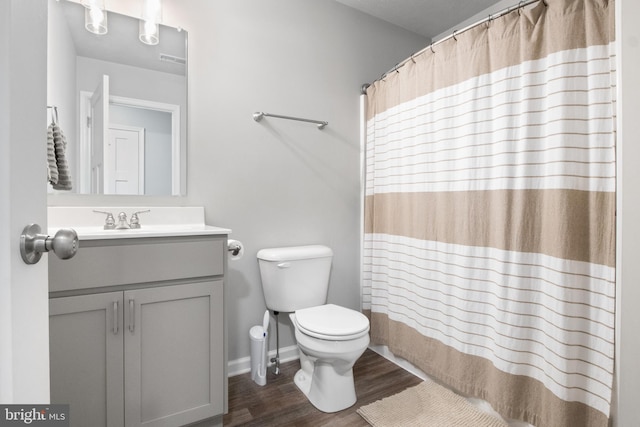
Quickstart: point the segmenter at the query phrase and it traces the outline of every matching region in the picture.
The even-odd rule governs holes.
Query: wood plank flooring
[[[374,352],[368,349],[355,364],[354,369],[355,384],[358,401],[352,407],[336,413],[328,414],[317,410],[306,398],[293,382],[293,377],[299,368],[299,361],[294,361],[281,364],[280,375],[276,376],[270,369],[267,375],[267,385],[259,386],[252,381],[249,373],[229,378],[229,413],[224,416],[223,426],[369,426],[356,412],[359,407],[397,393],[422,381],[421,379],[408,372]]]

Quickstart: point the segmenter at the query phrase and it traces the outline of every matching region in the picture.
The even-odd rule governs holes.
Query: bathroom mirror
[[[95,35],[85,29],[85,7],[77,2],[49,0],[48,57],[48,122],[56,120],[63,131],[67,142],[65,154],[69,164],[72,183],[72,192],[78,194],[184,195],[186,191],[187,97],[187,32],[181,29],[160,25],[158,45],[146,45],[139,40],[140,19],[107,10],[107,34]]]

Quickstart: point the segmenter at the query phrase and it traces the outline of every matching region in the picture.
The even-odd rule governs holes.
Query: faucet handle
[[[95,210],[92,211],[98,213],[99,213],[107,215],[105,221],[105,223],[103,228],[106,230],[110,230],[115,229],[116,225],[115,224],[115,220],[112,213],[110,212]]]
[[[133,213],[131,217],[130,223],[130,227],[133,229],[137,229],[141,228],[138,215],[139,214],[150,212],[150,208],[146,210],[138,211]]]

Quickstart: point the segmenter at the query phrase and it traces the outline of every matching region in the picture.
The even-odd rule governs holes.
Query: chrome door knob
[[[73,257],[77,252],[79,240],[76,232],[72,229],[59,229],[52,239],[48,237],[45,242],[45,246],[47,250],[52,250],[61,259],[65,260]]]
[[[47,252],[51,250],[61,259],[68,259],[73,257],[76,253],[79,246],[79,242],[77,234],[74,229],[62,229],[57,232],[53,238],[41,233],[41,227],[37,224],[30,224],[24,228],[20,242],[20,250],[23,261],[28,264],[36,264],[40,259],[43,252]]]

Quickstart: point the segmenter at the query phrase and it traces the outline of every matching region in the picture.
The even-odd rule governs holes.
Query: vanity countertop
[[[71,228],[75,230],[80,240],[128,239],[132,238],[215,235],[227,235],[231,233],[230,229],[205,224],[203,207],[145,207],[141,208],[133,207],[48,207],[48,235],[53,235],[61,228]],[[106,214],[100,214],[93,211],[111,212],[117,221],[119,212],[126,212],[128,220],[136,212],[148,210],[151,211],[139,214],[141,229],[117,229],[105,230],[103,227]]]
[[[101,227],[71,227],[77,232],[79,240],[95,240],[118,239],[153,237],[168,237],[189,236],[212,235],[225,235],[229,234],[231,230],[223,228],[205,225],[161,225],[143,226],[139,229],[105,230]],[[54,235],[59,228],[53,228],[49,227],[49,235]]]

